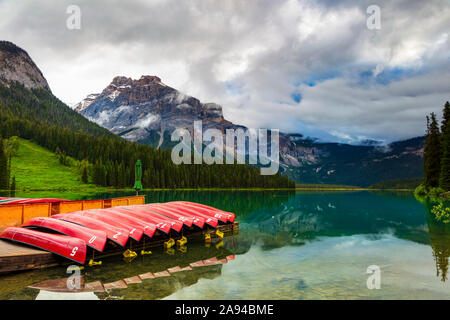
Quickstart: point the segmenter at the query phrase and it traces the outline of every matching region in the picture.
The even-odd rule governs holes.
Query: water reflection
[[[234,261],[234,253],[226,248],[233,247],[233,239],[224,238],[217,243],[205,244],[198,238],[194,238],[184,250],[177,250],[169,253],[162,248],[154,248],[151,255],[140,256],[127,264],[120,256],[104,257],[102,265],[91,267],[85,266],[82,271],[82,276],[79,290],[70,290],[67,286],[68,277],[65,267],[59,267],[7,275],[0,278],[2,285],[0,289],[0,299],[47,299],[60,297],[88,297],[87,293],[92,293],[101,299],[160,299],[171,294],[182,287],[194,284],[201,278],[212,279],[220,275],[222,266]]]
[[[320,237],[300,247],[288,246],[267,250],[255,243],[246,254],[237,255],[233,264],[224,265],[220,276],[210,281],[202,280],[192,286],[181,288],[165,299],[337,299],[450,299],[450,285],[437,280],[434,271],[434,263],[430,246],[399,239],[393,235],[381,234],[379,235],[357,235],[338,237]],[[374,264],[381,268],[381,290],[369,290],[366,285],[368,274],[366,273],[367,267]]]
[[[174,200],[184,200],[202,203],[236,213],[241,226],[238,237],[225,239],[223,247],[206,247],[202,241],[189,241],[187,253],[177,252],[174,256],[155,249],[154,255],[142,257],[128,264],[115,257],[105,260],[102,266],[84,269],[85,283],[100,281],[108,289],[103,292],[96,292],[95,297],[103,299],[195,299],[216,298],[235,299],[282,298],[286,299],[359,298],[401,299],[412,298],[449,298],[448,263],[450,252],[450,226],[436,221],[430,212],[430,204],[418,202],[410,193],[379,193],[361,192],[329,193],[313,192],[309,193],[236,191],[161,191],[146,193],[148,202],[164,202]],[[42,281],[67,277],[65,269],[58,268],[0,277],[0,299],[34,298],[53,297],[45,290],[40,291],[26,287]],[[366,267],[372,264],[378,264],[383,270],[382,290],[369,292],[366,286]],[[234,254],[237,259],[231,263],[213,265],[177,272],[193,263],[215,257],[221,261]],[[128,192],[92,195],[86,198],[105,198],[133,194]],[[159,276],[164,270],[171,276]],[[159,277],[151,278],[156,272]],[[146,273],[149,278],[141,279]]]
[[[448,278],[448,268],[450,253],[450,224],[446,224],[442,222],[437,221],[431,211],[432,203],[431,205],[428,201],[425,205],[427,212],[427,218],[429,234],[430,244],[433,250],[433,255],[436,265],[436,276],[440,278],[444,283]]]

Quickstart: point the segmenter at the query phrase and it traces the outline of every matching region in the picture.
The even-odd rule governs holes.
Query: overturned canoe
[[[89,217],[78,214],[69,213],[67,214],[60,214],[52,216],[52,219],[59,219],[81,225],[91,229],[104,231],[107,235],[108,239],[123,247],[125,246],[129,238],[129,232],[125,229],[114,226],[98,220],[93,219]]]
[[[154,221],[157,225],[164,224],[168,224],[173,231],[180,232],[182,229],[184,224],[180,221],[170,218],[154,211],[144,207],[141,205],[133,205],[129,206],[125,206],[115,207],[113,209],[127,210],[131,215],[145,219],[150,219],[150,221]]]
[[[134,226],[114,216],[107,215],[100,212],[105,209],[94,209],[74,212],[71,214],[85,216],[91,218],[95,220],[101,221],[110,225],[127,230],[129,237],[139,242],[143,236],[144,232],[143,228],[138,226]]]
[[[165,216],[166,218],[170,218],[183,223],[186,227],[191,228],[193,223],[193,218],[189,218],[179,214],[172,212],[161,207],[158,207],[153,204],[145,204],[147,205],[142,205],[142,207],[148,210],[150,210],[158,214]]]
[[[53,234],[32,230],[25,228],[9,227],[0,234],[0,238],[27,245],[42,249],[79,263],[84,264],[86,259],[86,245],[83,240],[64,235]]]
[[[219,221],[226,223],[227,222],[227,218],[223,216],[219,215],[216,217],[204,213],[207,210],[203,210],[204,212],[200,212],[203,211],[196,208],[191,207],[180,204],[172,203],[165,203],[161,205],[165,206],[163,207],[175,209],[179,212],[190,215],[191,216],[195,216],[203,218],[205,222],[206,223],[211,226],[215,228],[217,228]]]
[[[229,215],[223,212],[218,211],[201,207],[198,207],[185,203],[174,201],[175,202],[170,202],[166,203],[166,205],[173,206],[175,206],[183,208],[186,210],[190,210],[196,213],[206,217],[216,218],[218,220],[224,223],[226,223],[231,220],[229,219]]]
[[[62,220],[43,217],[39,217],[30,220],[23,224],[22,227],[29,228],[42,228],[55,231],[85,241],[86,245],[98,251],[103,252],[107,239],[106,232],[98,230],[90,229],[80,225],[70,222]]]
[[[164,214],[168,214],[172,215],[179,216],[189,219],[192,219],[192,224],[200,228],[201,229],[203,229],[205,224],[205,220],[204,218],[197,215],[193,215],[187,212],[184,212],[180,210],[170,207],[163,205],[165,204],[159,203],[153,203],[148,206],[162,210],[160,209],[164,210]]]
[[[216,208],[201,204],[192,202],[184,201],[174,201],[171,203],[179,203],[188,206],[196,208],[201,208],[209,210],[213,212],[219,213],[225,215],[230,222],[234,222],[235,218],[235,214],[230,212],[224,211]]]
[[[155,224],[145,222],[145,221],[139,219],[131,216],[127,214],[125,214],[113,209],[96,209],[95,212],[103,215],[107,215],[108,217],[112,217],[116,218],[123,223],[128,225],[132,227],[138,227],[142,228],[144,234],[151,238],[155,234],[156,228]]]
[[[138,219],[141,222],[147,223],[154,226],[157,229],[165,233],[165,234],[169,234],[169,233],[171,229],[171,223],[168,222],[151,216],[152,215],[137,212],[130,210],[125,207],[114,207],[109,209],[109,211],[112,211],[124,214],[129,217]]]

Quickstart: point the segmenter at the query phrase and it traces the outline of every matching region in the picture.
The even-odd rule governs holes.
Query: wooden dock
[[[7,273],[9,272],[20,271],[37,268],[46,267],[59,264],[61,260],[54,254],[39,249],[35,249],[28,246],[16,244],[2,240],[0,240],[0,273]]]
[[[70,261],[49,252],[42,250],[33,248],[29,246],[17,244],[3,240],[0,240],[0,274],[49,267],[64,264],[70,264]],[[222,232],[227,236],[239,233],[239,224],[237,221],[232,224],[221,225],[216,229]],[[206,233],[210,233],[211,237],[215,237],[214,229],[210,229],[189,234],[187,237],[201,236]],[[151,247],[161,246],[165,240],[158,240],[156,241],[148,242],[146,246]],[[105,256],[121,254],[123,250],[121,251],[95,255],[100,260],[102,256]],[[135,250],[141,247],[136,247]]]

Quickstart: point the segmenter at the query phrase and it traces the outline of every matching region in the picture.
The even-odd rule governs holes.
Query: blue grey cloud
[[[39,0],[2,0],[0,4],[0,30],[2,38],[15,42],[29,52],[44,73],[54,93],[68,103],[77,102],[88,94],[102,90],[116,74],[137,78],[144,74],[158,75],[165,83],[206,102],[213,101],[223,105],[225,117],[235,122],[252,127],[269,127],[291,132],[308,132],[328,140],[354,142],[367,138],[390,141],[424,134],[424,118],[426,113],[440,111],[444,102],[450,99],[450,5],[448,0],[414,1],[409,0],[377,1],[273,0],[240,1],[190,0],[131,0],[61,1]],[[82,13],[82,30],[67,30],[66,25],[66,9],[69,4],[79,5]],[[369,30],[366,26],[367,6],[377,4],[381,10],[381,30]]]

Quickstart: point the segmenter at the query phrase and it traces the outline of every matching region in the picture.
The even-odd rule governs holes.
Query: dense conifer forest
[[[5,145],[9,138],[15,136],[30,140],[58,154],[62,164],[68,156],[81,161],[80,178],[85,182],[89,181],[101,186],[121,188],[133,186],[134,178],[134,164],[139,158],[143,165],[143,184],[145,188],[294,188],[295,184],[286,177],[279,174],[272,176],[261,176],[259,168],[246,165],[175,165],[171,160],[171,150],[158,150],[148,146],[127,141],[111,133],[72,110],[45,89],[30,90],[17,83],[9,83],[7,87],[0,85],[0,173],[0,189],[8,189],[11,182],[8,154]]]

